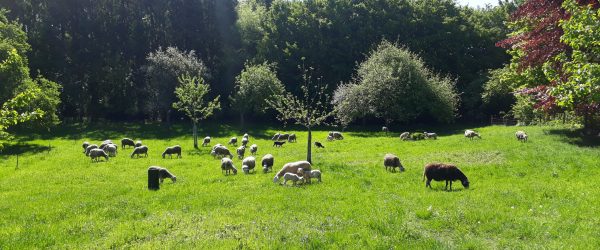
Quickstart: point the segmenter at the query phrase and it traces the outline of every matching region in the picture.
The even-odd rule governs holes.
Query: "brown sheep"
[[[431,187],[431,180],[440,181],[446,181],[446,185],[445,189],[448,189],[448,183],[450,183],[450,190],[452,190],[452,181],[460,180],[462,184],[465,188],[469,188],[469,182],[467,178],[462,171],[455,166],[455,165],[439,163],[430,163],[425,166],[423,176],[423,181],[427,178],[426,187]]]
[[[395,168],[398,166],[401,172],[405,171],[405,170],[398,157],[392,154],[386,154],[384,157],[384,165],[387,172],[388,168],[389,168],[393,171],[391,172],[395,172]]]

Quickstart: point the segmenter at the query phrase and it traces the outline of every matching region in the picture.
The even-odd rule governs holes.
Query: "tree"
[[[205,84],[203,78],[197,77],[195,76],[183,75],[179,77],[180,85],[176,87],[175,91],[178,101],[173,104],[173,108],[185,113],[189,117],[193,124],[193,133],[194,147],[198,149],[198,139],[197,126],[200,120],[206,119],[212,115],[214,111],[220,108],[219,96],[215,97],[215,99],[211,101],[205,100],[205,96],[211,91],[209,85]]]
[[[266,63],[256,65],[252,65],[247,63],[244,70],[236,77],[235,93],[230,98],[232,108],[240,113],[240,123],[243,128],[244,124],[244,116],[249,113],[260,114],[264,113],[268,106],[266,100],[272,99],[275,96],[283,94],[285,90],[283,85],[276,75],[273,65]]]
[[[384,120],[387,125],[394,121],[405,123],[411,122],[418,118],[433,119],[442,122],[449,122],[453,121],[458,103],[458,96],[455,91],[454,83],[451,79],[438,76],[426,68],[422,60],[406,49],[384,40],[358,68],[355,83],[351,85],[344,85],[335,92],[336,115],[339,120],[350,121],[367,116],[373,116]]]
[[[317,78],[316,84],[313,79],[314,68],[308,68],[307,70],[303,64],[302,69],[303,73],[302,78],[302,82],[300,85],[301,92],[298,97],[290,93],[278,94],[271,100],[267,100],[268,105],[277,112],[277,119],[283,122],[291,121],[306,128],[308,132],[307,149],[307,161],[312,163],[312,128],[325,123],[326,119],[331,116],[332,112],[329,107],[330,101],[330,97],[326,93],[326,85],[322,84],[321,77]]]

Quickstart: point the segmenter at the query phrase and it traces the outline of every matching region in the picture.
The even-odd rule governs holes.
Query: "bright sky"
[[[494,6],[498,5],[498,0],[457,0],[458,3],[462,5],[467,5],[471,7],[478,7],[478,6],[482,7],[486,5],[487,4]]]

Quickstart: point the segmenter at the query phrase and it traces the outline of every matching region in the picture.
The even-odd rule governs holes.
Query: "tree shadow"
[[[20,143],[16,143],[18,144],[10,144],[5,147],[1,155],[3,158],[7,158],[10,156],[20,155],[27,154],[35,154],[51,150],[51,147],[47,146],[44,146],[36,144]]]
[[[559,136],[561,140],[570,144],[575,145],[581,147],[589,147],[593,148],[600,147],[600,137],[592,135],[585,135],[584,130],[558,129],[550,129],[548,130],[544,130],[544,134]]]

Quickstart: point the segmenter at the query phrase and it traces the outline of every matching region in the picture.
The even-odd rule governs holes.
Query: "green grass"
[[[462,136],[463,129],[439,128],[440,139],[402,143],[394,132],[387,136],[380,132],[347,132],[343,141],[325,142],[326,130],[313,133],[315,140],[323,142],[326,149],[314,149],[314,168],[323,171],[323,182],[299,187],[285,187],[272,183],[274,173],[226,176],[221,173],[220,162],[209,155],[209,148],[193,149],[187,126],[176,126],[170,130],[157,125],[128,125],[81,128],[66,126],[50,136],[19,136],[19,144],[7,148],[0,159],[0,249],[23,248],[165,248],[278,248],[283,249],[314,248],[386,249],[391,248],[456,248],[460,249],[503,248],[600,248],[600,151],[597,141],[582,141],[568,131],[546,127],[476,127],[484,139],[470,141]],[[119,155],[107,162],[93,163],[82,154],[81,141],[88,140],[96,143],[109,138],[118,141],[125,136],[141,140],[150,147],[149,158],[129,159],[131,149],[119,150]],[[285,144],[283,148],[272,148],[268,137],[277,131],[267,128],[250,129],[251,142],[259,145],[259,158],[269,152],[275,156],[275,172],[285,163],[305,159],[306,133],[297,131],[299,143]],[[432,182],[433,189],[427,189],[422,181],[422,169],[426,163],[438,161],[456,163],[470,179],[472,188],[466,190],[456,181],[454,192],[445,192],[443,182]],[[174,185],[167,179],[159,191],[147,191],[146,169],[152,165],[165,166],[179,178]],[[199,134],[213,136],[212,144],[225,143],[229,137],[242,134],[236,128],[211,126]],[[382,157],[387,152],[399,155],[407,171],[402,173],[385,172]],[[184,149],[183,159],[162,159],[160,155],[165,147],[180,143]],[[529,143],[519,143],[513,136],[517,129],[526,130],[530,137]],[[15,169],[16,153],[20,153],[19,168]],[[235,166],[240,168],[240,160],[234,159]]]

